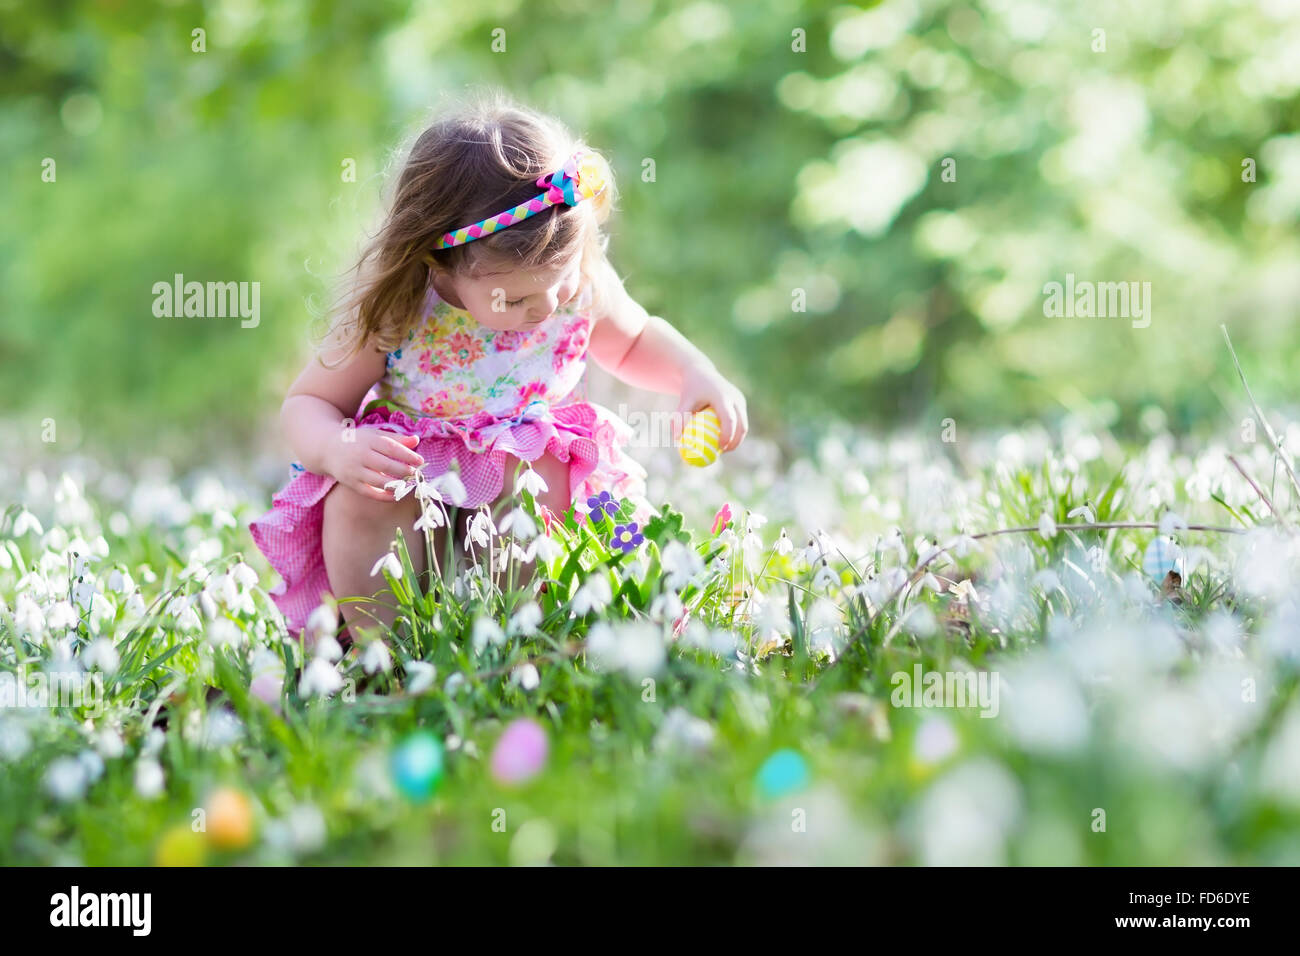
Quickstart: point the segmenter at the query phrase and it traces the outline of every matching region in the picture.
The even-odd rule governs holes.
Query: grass
[[[744,501],[711,471],[694,475],[628,554],[576,509],[547,527],[525,491],[509,535],[493,535],[492,557],[539,563],[528,588],[494,588],[479,564],[458,574],[445,565],[427,595],[416,586],[404,539],[396,541],[398,618],[390,632],[368,634],[344,653],[326,632],[311,650],[288,638],[266,590],[274,580],[244,530],[265,502],[199,479],[166,488],[167,508],[64,472],[51,489],[29,475],[5,483],[25,491],[0,517],[0,669],[14,678],[46,670],[104,690],[99,704],[0,708],[0,864],[301,863],[727,864],[732,863],[1294,864],[1300,861],[1300,738],[1295,537],[1261,502],[1274,448],[1214,446],[1180,448],[1169,435],[1123,450],[1111,437],[1078,427],[1051,437],[1037,429],[970,440],[957,459],[913,436],[837,438],[778,474],[755,465]],[[543,726],[549,746],[540,774],[513,785],[494,776],[490,754],[507,725],[523,717]],[[444,772],[430,800],[408,799],[391,768],[392,751],[417,730],[431,731],[445,752]],[[193,830],[221,786],[244,794],[252,832],[228,846]],[[997,688],[995,699],[916,708],[899,686],[919,669],[955,686]],[[1149,542],[1167,531],[1186,549],[1181,576],[1143,570]],[[1274,508],[1293,519],[1295,503],[1275,479],[1266,491]],[[806,519],[835,515],[831,534]]]

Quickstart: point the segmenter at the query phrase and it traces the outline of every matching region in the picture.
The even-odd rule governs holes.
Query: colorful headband
[[[545,192],[506,211],[445,234],[435,242],[434,248],[442,249],[472,241],[514,224],[562,202],[570,206],[597,195],[605,190],[609,181],[607,164],[599,154],[580,148],[565,163],[562,168],[539,178],[536,182]]]

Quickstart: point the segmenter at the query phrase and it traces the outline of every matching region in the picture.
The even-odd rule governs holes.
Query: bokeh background
[[[444,92],[491,83],[560,118],[611,157],[621,190],[610,255],[634,296],[697,342],[748,394],[753,427],[776,442],[835,416],[871,427],[1016,424],[1079,412],[1116,431],[1238,427],[1240,395],[1218,326],[1227,323],[1260,402],[1277,407],[1292,398],[1300,331],[1293,319],[1300,296],[1300,135],[1300,5],[1292,0],[1156,3],[894,0],[875,5],[807,2],[399,2],[0,0],[0,312],[0,351],[8,444],[38,441],[45,417],[57,421],[61,444],[111,456],[163,454],[178,464],[277,446],[274,419],[287,386],[308,356],[310,325],[379,216],[396,151]],[[152,314],[152,285],[180,273],[192,281],[259,281],[262,321],[252,330],[231,319],[159,319]],[[1152,324],[1137,330],[1125,319],[1044,317],[1043,284],[1065,278],[1152,283]],[[506,52],[492,52],[495,28],[505,29]],[[806,291],[806,312],[792,309],[795,288]],[[193,52],[193,30],[204,29],[205,52]],[[42,181],[45,159],[55,159],[55,181]],[[344,161],[355,160],[356,182],[343,181]],[[655,160],[655,181],[642,181],[645,159]]]

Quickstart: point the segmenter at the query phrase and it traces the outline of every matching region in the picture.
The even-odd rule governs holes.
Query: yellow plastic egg
[[[710,465],[718,459],[721,430],[720,419],[711,407],[707,407],[691,415],[683,427],[679,452],[683,461],[692,466],[702,467]]]
[[[162,836],[155,849],[155,864],[161,867],[196,867],[205,864],[206,850],[203,835],[192,831],[190,825],[182,823],[169,828]]]

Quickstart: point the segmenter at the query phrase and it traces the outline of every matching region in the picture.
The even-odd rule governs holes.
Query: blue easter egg
[[[1169,572],[1173,571],[1183,576],[1183,551],[1172,538],[1162,535],[1153,539],[1146,549],[1143,561],[1144,572],[1158,582],[1163,582]]]
[[[434,735],[426,731],[419,731],[408,736],[391,754],[390,765],[395,785],[408,799],[422,801],[428,799],[436,789],[443,776],[444,758],[443,747]]]
[[[765,797],[776,797],[801,789],[808,783],[809,773],[806,763],[799,753],[790,749],[783,749],[775,752],[761,766],[756,777],[756,783],[759,790]]]

